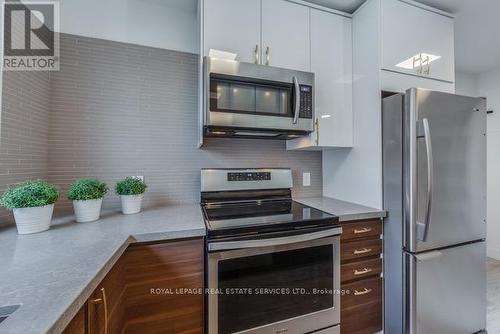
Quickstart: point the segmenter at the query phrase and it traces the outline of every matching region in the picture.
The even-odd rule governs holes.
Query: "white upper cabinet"
[[[447,15],[425,7],[421,8],[418,4],[410,3],[397,0],[381,0],[381,14],[382,58],[381,65],[383,70],[393,71],[450,82],[454,82],[454,25],[453,18]]]
[[[310,26],[309,7],[282,0],[262,0],[262,64],[305,71],[310,71],[310,47],[309,40]]]
[[[232,52],[237,54],[237,60],[245,62],[255,62],[256,58],[260,58],[260,44],[261,28],[260,24],[261,10],[261,0],[204,0],[204,18],[203,23],[204,39],[203,43],[204,55],[208,57],[210,49]]]
[[[309,135],[287,141],[287,149],[318,149],[336,147],[353,147],[352,83],[352,20],[349,14],[342,13],[285,0],[199,0],[202,7],[202,47],[204,56],[209,55],[210,48],[238,54],[236,60],[315,73],[314,99],[315,117],[315,131]]]
[[[311,9],[311,71],[315,73],[315,131],[307,137],[287,141],[287,149],[293,149],[340,147],[351,147],[353,143],[352,92],[352,19],[315,9]]]

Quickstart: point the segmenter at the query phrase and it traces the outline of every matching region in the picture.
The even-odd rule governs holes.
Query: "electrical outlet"
[[[307,173],[303,173],[303,186],[310,186],[311,184],[311,175],[308,171]]]
[[[140,176],[132,176],[144,182],[144,176],[142,175],[138,175]]]

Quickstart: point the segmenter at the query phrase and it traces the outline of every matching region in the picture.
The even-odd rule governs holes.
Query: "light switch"
[[[303,173],[303,186],[310,186],[311,184],[311,175],[308,171],[307,173]]]

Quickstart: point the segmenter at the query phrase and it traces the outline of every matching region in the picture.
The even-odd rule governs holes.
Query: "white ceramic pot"
[[[101,208],[102,204],[102,198],[98,199],[88,200],[74,200],[73,202],[74,210],[77,222],[89,222],[98,220],[100,217]]]
[[[48,230],[50,227],[53,212],[54,204],[39,207],[19,208],[13,209],[13,213],[15,218],[18,234],[27,234],[36,233]]]
[[[143,194],[139,194],[141,195],[120,195],[121,199],[122,211],[123,214],[135,214],[140,212],[141,210],[141,206],[142,202]]]

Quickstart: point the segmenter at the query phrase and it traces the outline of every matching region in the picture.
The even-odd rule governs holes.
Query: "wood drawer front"
[[[347,309],[353,307],[358,306],[369,303],[377,302],[382,300],[382,278],[376,278],[374,279],[368,279],[356,281],[352,283],[346,284],[342,286],[342,290],[346,291],[346,294],[341,296],[341,309]]]
[[[359,258],[378,256],[382,253],[382,239],[371,239],[365,240],[348,242],[341,244],[341,261],[358,259]]]
[[[341,264],[341,283],[361,279],[368,277],[379,276],[382,270],[382,259],[378,258],[364,261],[359,261],[347,264]]]
[[[382,330],[382,301],[380,300],[375,302],[362,305],[341,310],[341,334],[372,334]]]
[[[349,223],[342,224],[343,231],[341,236],[341,240],[344,241],[368,237],[379,237],[382,232],[382,223],[380,219],[375,219],[377,220],[372,220],[360,221]]]

